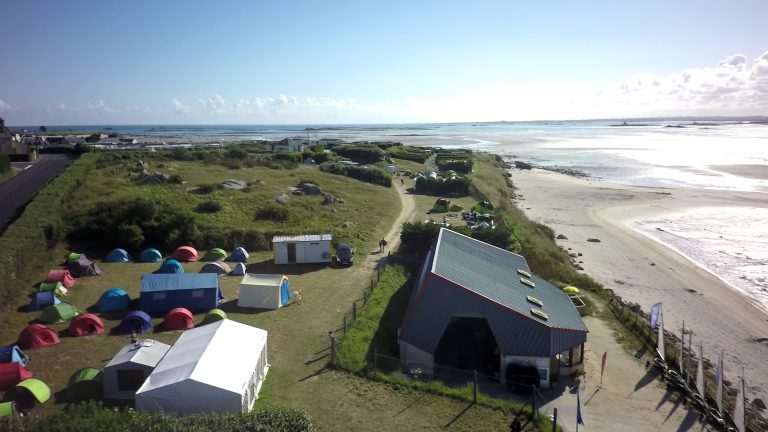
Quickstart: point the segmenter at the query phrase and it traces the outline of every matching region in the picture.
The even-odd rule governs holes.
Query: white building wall
[[[530,365],[537,367],[541,376],[542,370],[546,370],[545,379],[540,379],[540,387],[545,388],[550,388],[550,359],[547,357],[535,357],[519,356],[505,355],[501,354],[501,369],[500,373],[502,381],[504,381],[506,376],[506,371],[507,365],[513,364],[529,366]]]
[[[273,244],[275,260],[275,264],[290,264],[288,260],[288,243],[295,243],[296,247],[296,263],[329,263],[331,259],[331,242],[326,240],[314,242],[307,241],[303,242],[281,242]]]

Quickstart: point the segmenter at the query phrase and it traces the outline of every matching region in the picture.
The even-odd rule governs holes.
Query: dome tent
[[[100,312],[109,312],[125,310],[130,308],[131,304],[131,299],[125,291],[119,288],[110,288],[101,295],[97,303],[99,313]]]
[[[129,333],[132,331],[136,331],[137,333],[141,333],[150,331],[152,327],[151,317],[143,311],[132,311],[126,315],[120,323],[119,328],[122,332]]]
[[[76,260],[68,262],[66,265],[66,269],[75,277],[94,276],[100,276],[105,273],[97,267],[95,263],[86,257],[86,255],[82,254]]]
[[[227,254],[223,249],[219,248],[212,248],[206,253],[205,258],[206,260],[213,261],[223,261],[227,256]]]
[[[20,334],[18,341],[18,345],[23,349],[33,349],[45,347],[57,344],[60,342],[58,335],[54,330],[41,324],[30,324]]]
[[[64,322],[71,320],[71,319],[83,312],[68,303],[61,303],[53,305],[47,307],[43,310],[39,319],[43,322],[49,324]]]
[[[111,263],[130,262],[131,258],[129,254],[125,250],[120,248],[117,248],[108,253],[104,261]]]
[[[39,286],[38,292],[44,292],[48,291],[53,292],[57,296],[66,296],[68,292],[67,288],[63,286],[62,282],[57,281],[55,282],[42,282]]]
[[[194,327],[194,321],[192,313],[187,308],[174,308],[166,314],[164,322],[164,328],[167,330],[176,330],[189,329]]]
[[[56,297],[52,291],[45,291],[43,292],[39,292],[34,294],[30,302],[27,306],[27,310],[32,311],[36,311],[44,309],[52,305],[56,305],[62,302]]]
[[[198,251],[190,246],[181,246],[174,252],[172,256],[175,260],[180,261],[187,262],[198,261]]]
[[[103,377],[102,372],[98,369],[90,367],[86,367],[75,372],[68,381],[66,398],[70,402],[93,399],[102,399]]]
[[[14,399],[21,410],[35,408],[36,407],[48,401],[51,396],[50,388],[41,380],[34,378],[27,378],[15,386],[14,391]]]
[[[233,276],[241,276],[245,275],[246,271],[246,267],[244,263],[240,262],[238,262],[231,274]]]
[[[180,273],[184,273],[184,269],[180,262],[174,259],[167,259],[161,266],[158,270],[153,273],[159,274]]]
[[[162,253],[158,250],[154,248],[148,248],[141,252],[140,256],[139,261],[143,263],[159,262],[163,259]]]
[[[28,371],[25,367],[17,363],[4,363],[0,365],[0,391],[7,391],[12,389],[23,380],[32,377],[32,373]]]
[[[22,366],[26,366],[29,360],[29,356],[24,353],[17,345],[12,345],[8,346],[0,346],[0,363],[18,363],[22,365]]]
[[[237,247],[232,253],[226,260],[232,262],[245,262],[249,259],[249,255],[247,251],[242,247]]]
[[[203,320],[200,325],[204,325],[212,323],[221,320],[226,319],[227,317],[225,312],[219,309],[212,309],[207,312]]]
[[[75,280],[71,273],[67,270],[61,269],[54,269],[56,270],[51,270],[45,280],[45,282],[61,282],[65,288],[70,288],[75,284]]]
[[[104,325],[102,320],[96,315],[88,313],[82,313],[71,319],[68,330],[74,336],[85,336],[93,334],[100,334],[104,332]]]
[[[211,262],[207,263],[201,268],[200,273],[215,273],[219,275],[223,275],[228,273],[232,270],[227,263],[220,261],[215,262]]]

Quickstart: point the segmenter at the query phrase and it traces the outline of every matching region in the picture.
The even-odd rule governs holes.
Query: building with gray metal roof
[[[503,377],[507,364],[521,364],[536,366],[544,386],[558,373],[569,373],[582,366],[583,348],[588,330],[568,296],[550,283],[533,275],[524,257],[446,229],[441,229],[436,242],[426,258],[413,291],[399,335],[401,359],[407,369],[434,370],[435,365],[472,369],[481,369],[487,373],[497,373]]]
[[[103,375],[103,394],[105,399],[134,399],[136,392],[169,350],[172,346],[153,340],[141,340],[124,346],[106,366]]]

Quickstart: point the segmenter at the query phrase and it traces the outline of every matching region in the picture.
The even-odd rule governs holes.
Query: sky
[[[0,5],[0,114],[9,125],[187,124],[353,124],[609,118],[694,115],[768,115],[768,2],[761,0],[691,0],[630,2],[618,1],[375,1],[197,1],[7,0]]]

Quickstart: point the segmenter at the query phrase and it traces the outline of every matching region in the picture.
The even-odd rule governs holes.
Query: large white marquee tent
[[[136,394],[135,403],[137,410],[155,412],[159,411],[186,414],[209,412],[246,412],[252,409],[268,370],[267,355],[267,331],[227,319],[185,331],[156,367]]]

